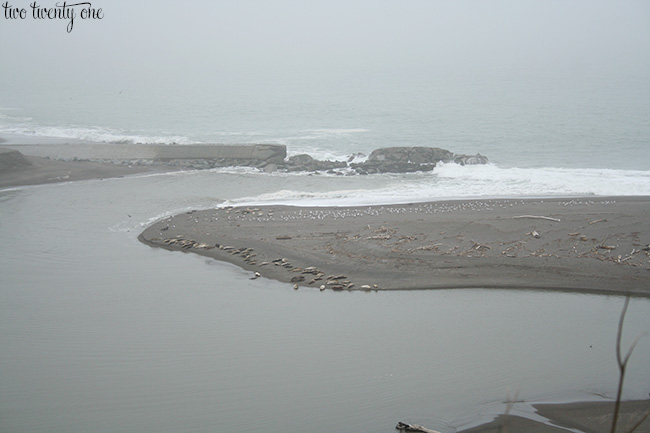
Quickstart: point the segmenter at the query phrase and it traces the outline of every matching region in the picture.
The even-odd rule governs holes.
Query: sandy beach
[[[493,433],[509,431],[513,432],[546,433],[573,431],[596,433],[606,433],[611,431],[612,415],[614,408],[614,402],[599,401],[601,402],[581,402],[562,404],[536,404],[532,405],[538,420],[515,416],[500,415],[494,421],[476,427],[461,431],[465,433]],[[641,400],[622,402],[617,431],[626,431],[638,421],[642,415],[650,409],[650,402]],[[650,433],[650,419],[646,419],[635,432],[640,433]]]
[[[381,206],[313,208],[280,206],[229,208],[194,211],[164,219],[147,228],[139,239],[151,246],[196,253],[233,263],[261,276],[278,280],[307,289],[360,290],[430,289],[441,288],[489,288],[546,289],[594,292],[628,293],[644,296],[650,295],[650,219],[650,199],[646,197],[593,197],[583,198],[469,200]]]

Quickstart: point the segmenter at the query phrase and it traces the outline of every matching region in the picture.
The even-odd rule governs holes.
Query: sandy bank
[[[610,432],[614,407],[614,402],[581,402],[565,404],[536,404],[532,406],[540,420],[534,420],[517,416],[500,416],[492,422],[466,430],[462,430],[463,433],[496,433],[506,431],[512,432],[545,433],[576,431],[598,433],[606,433]],[[649,400],[622,402],[617,431],[627,431],[650,407],[650,401]],[[646,419],[635,432],[640,433],[650,433],[650,419]],[[541,420],[546,418],[546,422]]]
[[[357,290],[461,288],[525,288],[571,290],[595,292],[628,292],[644,296],[650,295],[650,198],[646,197],[598,198],[529,200],[483,200],[436,202],[416,204],[364,207],[304,208],[281,206],[250,208],[230,208],[196,211],[167,218],[152,225],[141,234],[140,240],[152,246],[196,253],[233,263],[262,276],[312,289]]]
[[[68,162],[55,160],[34,156],[27,156],[14,150],[0,147],[0,188],[4,188],[28,185],[34,185],[82,180],[118,177],[141,173],[170,171],[175,169],[168,167],[127,166],[112,164],[106,164],[94,162]]]

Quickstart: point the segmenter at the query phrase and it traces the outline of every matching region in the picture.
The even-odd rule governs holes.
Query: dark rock
[[[16,150],[0,148],[0,171],[10,170],[13,169],[32,165],[22,153]]]
[[[109,145],[93,145],[89,150],[85,147],[75,148],[74,160],[85,161],[87,156],[92,155],[93,160],[132,165],[167,165],[190,169],[206,169],[236,166],[254,167],[268,173],[277,171],[308,172],[313,174],[326,173],[339,175],[348,174],[404,173],[433,170],[439,162],[453,162],[461,165],[488,164],[488,159],[480,154],[474,155],[455,154],[449,150],[433,147],[392,147],[375,149],[364,162],[365,155],[358,153],[352,154],[342,161],[318,160],[307,154],[298,154],[286,159],[286,145],[257,144],[255,145],[141,145],[135,146]],[[0,170],[27,163],[20,153],[15,151],[4,151],[0,156]]]
[[[368,158],[368,162],[391,162],[402,163],[425,164],[435,164],[441,161],[445,162],[452,161],[454,157],[453,153],[444,149],[428,147],[392,147],[388,148],[381,148],[372,152]]]
[[[305,154],[291,156],[286,162],[287,170],[291,172],[306,171],[313,172],[321,170],[324,171],[345,168],[349,165],[344,161],[331,161],[327,160],[323,161],[315,159],[309,155]]]
[[[389,173],[404,173],[422,171],[432,171],[436,164],[421,164],[406,162],[374,161],[368,161],[360,164],[350,164],[350,167],[360,174]]]
[[[298,154],[300,155],[295,155],[290,157],[287,161],[287,165],[294,166],[305,166],[311,164],[315,161],[314,158],[307,154]]]
[[[480,154],[477,154],[473,156],[465,155],[456,155],[454,158],[454,162],[461,165],[479,165],[486,164],[489,162],[488,158]]]
[[[356,159],[357,158],[362,158],[366,156],[365,154],[358,152],[360,153],[355,153],[350,155],[348,158],[347,162],[350,163]]]
[[[349,166],[359,174],[388,173],[402,173],[433,170],[436,164],[440,162],[455,162],[462,165],[469,164],[486,164],[489,159],[479,154],[474,156],[462,155],[457,155],[445,149],[429,147],[392,147],[388,148],[381,148],[373,151],[365,162],[356,164],[351,162]]]
[[[377,149],[370,154],[367,161],[357,164],[353,163],[349,166],[360,174],[385,173],[402,173],[433,170],[436,164],[441,161],[453,161],[454,155],[451,151],[438,148],[424,147],[391,147]]]
[[[275,164],[268,164],[262,169],[267,173],[271,173],[277,170],[277,165]]]

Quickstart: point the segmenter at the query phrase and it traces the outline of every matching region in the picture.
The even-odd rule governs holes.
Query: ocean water
[[[187,144],[194,143],[234,144],[243,143],[277,143],[287,145],[289,155],[307,153],[319,159],[346,160],[354,154],[359,160],[376,148],[395,146],[435,146],[466,154],[480,153],[491,159],[488,166],[461,167],[451,164],[438,166],[433,173],[377,176],[381,188],[370,187],[368,192],[357,189],[358,180],[349,180],[349,201],[384,202],[459,197],[585,195],[650,195],[650,120],[650,84],[647,77],[624,76],[543,76],[532,78],[469,76],[405,80],[387,76],[356,83],[341,83],[324,80],[281,80],[265,85],[250,86],[251,81],[180,83],[167,92],[157,87],[119,88],[60,93],[60,87],[52,86],[26,97],[24,91],[6,89],[0,102],[0,135],[10,136],[12,143],[78,142]],[[304,176],[285,175],[286,186],[277,196],[300,197]],[[343,198],[340,192],[322,190],[323,199],[330,205],[329,197]]]

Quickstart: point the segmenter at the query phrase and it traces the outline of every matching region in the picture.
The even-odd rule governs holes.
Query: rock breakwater
[[[252,167],[268,173],[279,171],[339,174],[357,174],[364,175],[382,173],[402,173],[432,171],[439,162],[462,164],[488,164],[488,158],[480,154],[474,155],[456,154],[448,150],[432,147],[391,147],[375,149],[370,155],[354,154],[343,160],[319,160],[307,154],[300,154],[287,157],[286,145],[266,144],[219,145],[170,145],[76,144],[74,145],[42,146],[33,146],[37,156],[66,161],[83,161],[98,162],[132,166],[166,166],[184,169],[208,169],[230,167]],[[3,155],[7,161],[15,159],[17,152]],[[30,154],[30,146],[20,146],[21,151]],[[41,154],[47,148],[47,154]]]

